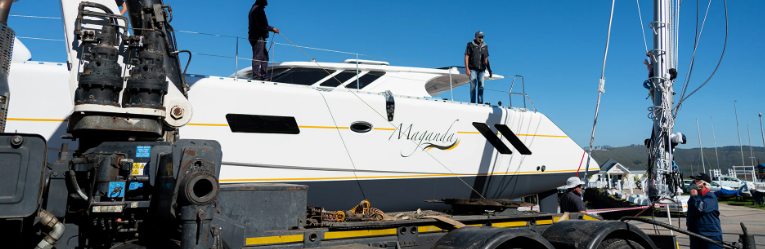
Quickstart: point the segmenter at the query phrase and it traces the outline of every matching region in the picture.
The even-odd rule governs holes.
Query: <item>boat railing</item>
[[[493,89],[487,89],[487,90],[504,93],[508,94],[508,99],[509,101],[508,106],[513,107],[512,103],[513,95],[520,95],[523,102],[523,108],[528,110],[526,103],[527,99],[536,113],[537,110],[530,98],[528,94],[526,94],[525,89],[525,80],[523,76],[519,75],[515,75],[513,76],[507,76],[513,79],[511,83],[510,82],[510,87],[508,91],[505,91]],[[513,92],[517,78],[520,78],[520,82],[522,91],[520,92]]]
[[[239,73],[239,64],[240,60],[255,62],[262,62],[277,63],[274,45],[292,47],[297,49],[312,61],[317,63],[316,58],[308,55],[304,50],[311,50],[321,52],[326,52],[349,55],[356,58],[356,91],[360,90],[360,72],[358,65],[362,63],[359,59],[362,57],[413,64],[437,68],[440,66],[425,63],[395,59],[386,57],[376,56],[366,54],[305,46],[298,45],[291,42],[287,43],[274,42],[273,37],[266,41],[269,51],[270,61],[264,61],[240,56],[240,41],[243,40],[249,42],[249,38],[236,36],[175,29],[173,32],[181,34],[188,34],[215,37],[222,39],[233,39],[235,47],[233,55],[224,55],[212,53],[190,52],[191,55],[196,55],[210,57],[229,59],[233,59],[234,73],[234,80],[240,80]],[[513,95],[520,95],[523,102],[523,108],[527,109],[526,103],[527,99],[536,112],[536,108],[530,98],[525,91],[525,84],[523,76],[519,75],[509,76],[513,78],[508,91],[504,91],[491,89],[486,90],[508,93],[509,107],[513,107],[512,103]],[[60,17],[45,17],[17,15],[10,15],[13,17],[36,18],[60,20]],[[60,39],[50,39],[31,37],[17,37],[23,39],[55,41],[65,41]],[[518,78],[520,78],[522,92],[512,92]],[[454,87],[450,87],[450,100],[454,102]],[[452,68],[448,69],[450,77],[452,73]],[[216,42],[212,44],[222,44],[222,42]]]

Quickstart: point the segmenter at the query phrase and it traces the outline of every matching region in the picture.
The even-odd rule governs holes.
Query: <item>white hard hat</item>
[[[566,186],[564,186],[568,189],[575,188],[580,185],[583,185],[584,183],[582,180],[577,177],[571,177],[566,180]]]

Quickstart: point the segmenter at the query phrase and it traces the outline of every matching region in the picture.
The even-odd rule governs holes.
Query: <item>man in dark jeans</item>
[[[264,9],[268,5],[267,0],[257,0],[253,5],[249,13],[249,27],[248,38],[252,47],[253,53],[252,69],[254,79],[259,80],[265,80],[267,76],[267,70],[269,58],[268,51],[266,48],[266,41],[269,36],[269,30],[275,33],[279,33],[279,29],[269,26],[267,18]]]
[[[470,82],[471,103],[483,103],[484,71],[488,69],[490,79],[492,76],[492,71],[489,64],[488,58],[489,56],[488,47],[484,41],[483,42],[484,35],[482,31],[475,32],[475,39],[468,43],[464,54],[466,59],[464,59],[466,70],[466,74],[469,78]]]

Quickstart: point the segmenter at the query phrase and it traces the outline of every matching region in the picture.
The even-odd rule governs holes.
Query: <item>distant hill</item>
[[[648,159],[646,149],[643,145],[631,145],[633,146],[617,147],[602,146],[609,149],[593,150],[593,157],[597,162],[601,164],[612,158],[631,169],[646,170]],[[693,166],[693,171],[698,173],[701,168],[700,150],[697,148],[683,149],[683,144],[676,148],[674,156],[676,162],[685,176],[689,176],[691,172],[691,166]],[[720,168],[727,174],[727,170],[733,165],[741,165],[741,154],[739,146],[726,146],[717,148]],[[714,148],[704,148],[704,164],[708,172],[709,167],[717,168],[717,161]],[[753,147],[755,159],[755,165],[761,163],[765,163],[765,147]],[[745,145],[744,150],[744,158],[746,165],[751,165],[749,147]]]

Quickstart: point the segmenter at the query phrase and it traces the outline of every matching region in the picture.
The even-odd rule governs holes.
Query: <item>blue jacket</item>
[[[694,232],[706,236],[711,236],[722,235],[721,225],[719,217],[720,214],[717,199],[711,190],[706,193],[707,194],[691,196],[688,202],[688,211],[686,221],[688,231]]]

